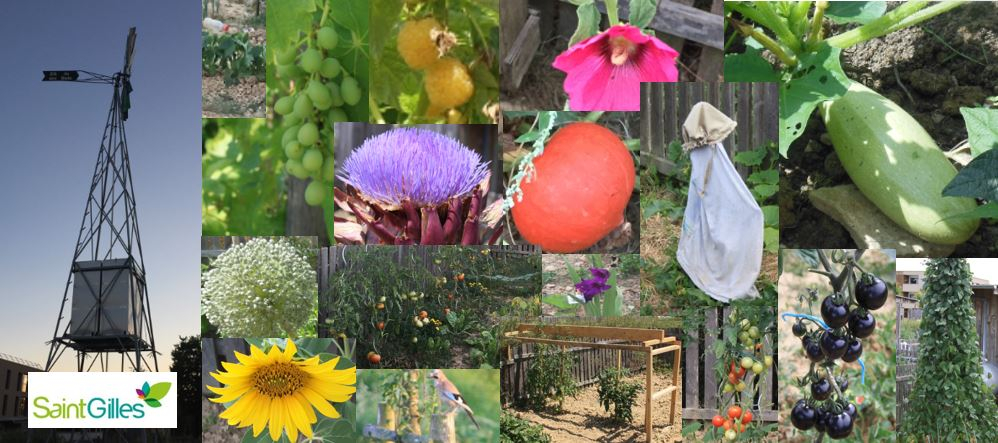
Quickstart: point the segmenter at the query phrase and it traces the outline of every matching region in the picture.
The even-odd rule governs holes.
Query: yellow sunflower
[[[321,364],[318,356],[304,360],[295,358],[297,349],[293,341],[289,340],[283,352],[274,344],[266,354],[254,345],[249,356],[235,352],[239,364],[222,362],[225,372],[212,372],[211,376],[226,386],[220,388],[206,386],[221,396],[210,400],[217,403],[234,402],[219,415],[231,425],[242,428],[252,425],[255,438],[268,426],[271,439],[278,441],[284,429],[292,442],[297,441],[299,431],[310,439],[313,435],[311,426],[318,420],[315,411],[335,420],[341,416],[329,402],[342,403],[348,401],[356,390],[356,367],[335,370],[339,356]]]

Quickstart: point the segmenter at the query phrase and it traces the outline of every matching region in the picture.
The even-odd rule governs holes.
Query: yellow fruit
[[[447,114],[447,124],[462,124],[467,123],[467,120],[458,109],[450,109]]]
[[[432,34],[433,29],[444,30],[439,22],[432,18],[427,18],[419,20],[404,22],[398,35],[397,46],[400,54],[408,66],[414,69],[424,69],[435,63],[439,58],[438,48]]]
[[[447,57],[441,59],[427,70],[425,80],[425,89],[432,107],[447,109],[461,106],[469,100],[474,92],[474,85],[467,68],[462,62],[453,58]]]

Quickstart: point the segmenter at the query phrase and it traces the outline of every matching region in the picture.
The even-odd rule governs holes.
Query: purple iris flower
[[[595,279],[605,282],[609,279],[609,272],[607,269],[599,268],[590,268],[590,272]]]
[[[597,296],[610,289],[612,287],[607,284],[606,283],[609,277],[609,273],[608,270],[599,268],[591,268],[590,271],[593,276],[591,279],[585,279],[574,285],[578,292],[582,294],[587,303]]]

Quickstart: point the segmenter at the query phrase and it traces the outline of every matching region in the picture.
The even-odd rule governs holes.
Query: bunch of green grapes
[[[313,206],[321,205],[335,177],[334,153],[332,142],[333,123],[348,121],[348,116],[342,107],[355,105],[361,100],[362,90],[357,80],[347,72],[337,59],[327,54],[339,46],[339,35],[331,22],[308,33],[300,44],[289,50],[276,53],[276,73],[278,78],[287,84],[288,95],[282,96],[275,101],[273,109],[276,114],[283,116],[283,128],[282,142],[287,159],[286,169],[289,174],[301,179],[311,178],[304,195],[307,203]]]

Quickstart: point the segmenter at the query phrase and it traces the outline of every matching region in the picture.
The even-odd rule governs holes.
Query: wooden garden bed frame
[[[671,393],[669,422],[675,426],[675,414],[678,397],[678,388],[680,384],[681,360],[681,342],[673,336],[666,337],[663,330],[632,328],[587,326],[518,324],[515,331],[503,333],[505,338],[522,342],[560,346],[563,350],[567,347],[587,347],[597,349],[617,349],[617,364],[618,370],[622,365],[622,351],[628,351],[646,354],[645,382],[645,425],[646,441],[650,443],[652,439],[652,403]],[[672,385],[658,392],[652,392],[653,362],[654,356],[674,351],[673,379]],[[605,343],[566,339],[554,339],[545,337],[565,337],[582,339],[615,340],[623,340],[634,343]],[[507,346],[507,358],[512,358],[511,346]]]

